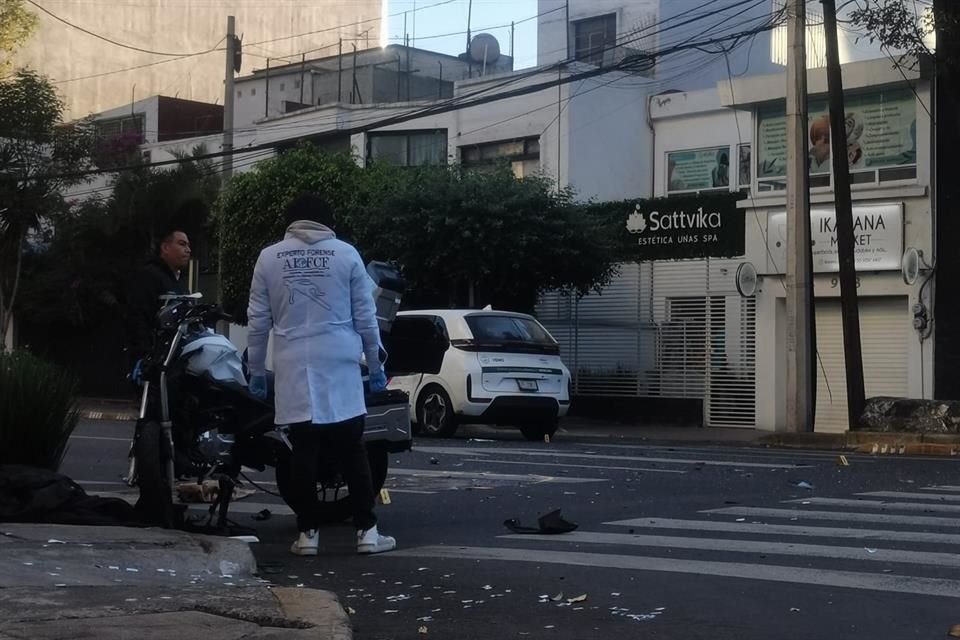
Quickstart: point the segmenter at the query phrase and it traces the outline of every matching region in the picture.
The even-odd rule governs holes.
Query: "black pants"
[[[375,497],[372,484],[372,477],[365,445],[362,439],[364,431],[364,415],[340,423],[324,425],[301,423],[291,425],[289,437],[293,446],[292,461],[292,507],[297,515],[297,524],[300,531],[318,528],[319,524],[317,515],[318,503],[317,487],[319,459],[323,450],[330,452],[339,465],[349,491],[354,523],[357,529],[367,530],[375,525],[377,521],[373,511]]]

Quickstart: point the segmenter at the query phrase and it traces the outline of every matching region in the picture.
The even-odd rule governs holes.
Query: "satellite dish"
[[[913,247],[909,247],[904,251],[901,262],[901,271],[904,282],[908,285],[913,285],[918,280],[921,264],[921,259],[922,255],[920,251]]]
[[[470,44],[468,53],[472,61],[481,64],[493,63],[501,56],[499,41],[493,35],[486,33],[481,33],[472,38]]]
[[[737,290],[742,297],[749,298],[754,296],[756,292],[758,280],[758,275],[755,266],[749,262],[744,262],[738,266],[736,274],[736,284]]]

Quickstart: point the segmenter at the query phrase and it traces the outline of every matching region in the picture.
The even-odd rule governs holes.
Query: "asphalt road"
[[[850,466],[838,466],[836,454],[811,451],[618,443],[558,438],[550,445],[526,443],[509,432],[482,439],[418,440],[414,452],[391,456],[390,505],[378,507],[383,531],[399,538],[398,551],[368,558],[353,554],[353,529],[345,524],[322,531],[320,556],[308,560],[291,556],[287,549],[295,534],[293,518],[279,500],[261,492],[238,501],[233,519],[257,528],[261,542],[254,546],[263,576],[278,584],[324,588],[336,592],[350,613],[357,640],[442,638],[459,640],[639,638],[735,640],[872,638],[893,640],[943,637],[960,619],[960,461],[940,458],[919,459],[848,456]],[[83,423],[72,442],[63,471],[94,491],[121,491],[130,423]],[[535,527],[538,516],[557,507],[580,528],[571,533],[549,536],[513,535],[502,523],[510,517]],[[257,523],[251,515],[267,508],[273,516]],[[251,476],[274,490],[269,473]]]

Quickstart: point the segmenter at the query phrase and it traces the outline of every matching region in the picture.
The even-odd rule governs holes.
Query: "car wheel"
[[[452,402],[443,388],[438,385],[430,385],[423,390],[418,398],[416,415],[420,434],[431,437],[450,437],[456,432],[457,428]]]
[[[520,430],[522,434],[527,441],[543,441],[545,436],[553,437],[557,430],[558,426],[558,421],[521,426]]]

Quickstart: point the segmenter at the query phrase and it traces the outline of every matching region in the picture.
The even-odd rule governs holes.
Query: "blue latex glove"
[[[263,402],[267,397],[267,383],[265,375],[256,375],[251,376],[248,388],[251,394]]]
[[[142,365],[143,361],[140,358],[135,364],[131,372],[128,377],[135,385],[139,387],[143,385]]]
[[[386,390],[388,382],[385,374],[382,370],[375,373],[371,373],[369,377],[369,382],[370,390],[374,392],[378,392]]]

